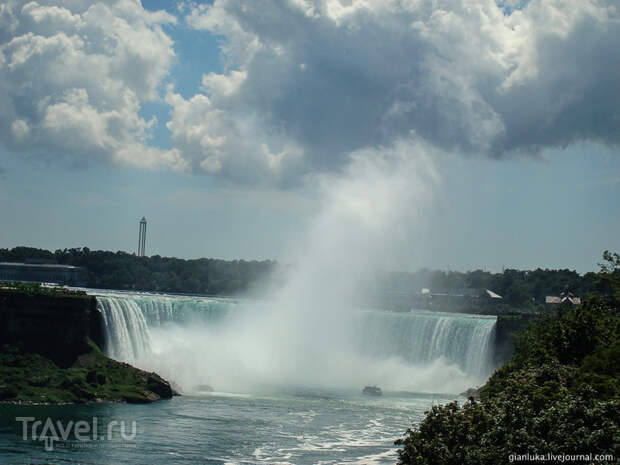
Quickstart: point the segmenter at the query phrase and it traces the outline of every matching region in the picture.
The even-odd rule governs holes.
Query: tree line
[[[85,286],[94,288],[159,292],[222,295],[233,295],[247,292],[256,284],[272,276],[276,268],[276,262],[271,260],[257,261],[234,260],[230,261],[206,258],[188,260],[156,255],[148,257],[139,257],[126,252],[94,251],[86,247],[81,248],[61,249],[52,252],[48,250],[28,247],[17,247],[10,249],[0,249],[0,261],[9,262],[40,261],[51,261],[61,264],[86,268]]]
[[[232,295],[246,292],[260,283],[268,282],[272,287],[281,285],[290,267],[284,266],[273,260],[257,261],[234,260],[230,261],[210,258],[191,259],[187,260],[156,255],[149,257],[140,257],[121,251],[116,252],[91,250],[87,247],[55,250],[55,252],[31,247],[16,247],[11,249],[0,248],[0,261],[17,262],[32,260],[51,260],[61,264],[83,267],[87,270],[85,285],[93,288],[221,295]],[[510,307],[530,307],[544,304],[546,295],[558,295],[565,290],[584,297],[601,290],[597,288],[597,273],[592,272],[581,275],[575,271],[566,269],[556,270],[538,268],[534,270],[505,269],[501,274],[478,270],[465,272],[422,269],[416,272],[393,272],[377,271],[374,275],[374,284],[367,289],[374,289],[378,295],[392,292],[415,294],[423,288],[440,289],[489,289],[503,297],[503,304]]]
[[[478,270],[465,272],[453,271],[442,271],[423,269],[416,272],[386,272],[379,274],[380,288],[389,292],[419,292],[422,288],[435,289],[488,289],[502,296],[504,303],[513,307],[518,306],[535,306],[539,304],[544,304],[546,296],[550,295],[559,296],[563,291],[568,291],[577,296],[585,297],[599,291],[597,283],[597,273],[591,272],[581,275],[574,270],[564,269],[544,269],[538,268],[533,270],[506,269],[500,273],[492,273],[488,271]]]

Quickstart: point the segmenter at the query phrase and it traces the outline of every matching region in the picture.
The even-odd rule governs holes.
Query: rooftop
[[[52,269],[80,269],[80,267],[70,265],[52,264],[38,264],[28,263],[6,262],[0,262],[0,266],[21,267],[35,268]]]

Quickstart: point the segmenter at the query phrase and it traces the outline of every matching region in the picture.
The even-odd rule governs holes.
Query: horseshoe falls
[[[270,301],[179,296],[118,291],[86,290],[96,296],[105,332],[105,351],[110,357],[162,375],[183,395],[153,404],[94,404],[55,406],[19,406],[37,411],[26,414],[38,418],[52,416],[54,422],[72,418],[89,420],[96,416],[99,425],[137,422],[138,432],[128,448],[115,441],[98,441],[97,448],[56,448],[51,456],[38,441],[14,441],[14,424],[9,435],[0,428],[0,443],[6,463],[40,462],[69,463],[146,463],[157,465],[205,463],[211,465],[236,464],[306,465],[325,464],[392,465],[398,460],[395,442],[433,406],[461,399],[460,392],[483,383],[490,373],[496,319],[492,317],[419,311],[403,313],[363,310],[345,305],[336,293],[299,292]],[[376,384],[383,391],[381,396],[363,395],[363,387]]]
[[[295,388],[331,388],[356,390],[373,383],[385,390],[412,392],[457,394],[470,387],[482,384],[490,374],[496,318],[488,316],[417,311],[402,313],[348,309],[335,319],[324,311],[313,313],[310,305],[302,319],[293,312],[274,311],[275,302],[253,301],[112,292],[97,292],[97,300],[105,328],[106,352],[111,357],[160,374],[175,383],[183,393],[195,393],[206,387],[219,391],[240,392]]]

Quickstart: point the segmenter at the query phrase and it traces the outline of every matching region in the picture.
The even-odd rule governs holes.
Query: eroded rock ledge
[[[110,402],[148,403],[177,395],[168,382],[155,373],[147,372],[106,357],[99,348],[103,337],[95,298],[84,293],[68,291],[63,289],[47,289],[35,285],[5,284],[0,287],[0,402],[20,404]]]

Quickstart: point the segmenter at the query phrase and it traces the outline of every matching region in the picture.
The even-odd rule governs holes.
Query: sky
[[[501,1],[487,0],[216,0],[212,2],[111,0],[7,0],[0,5],[0,247],[23,245],[52,249],[87,246],[92,249],[136,251],[139,218],[148,219],[147,253],[186,258],[273,259],[288,261],[303,259],[304,239],[330,203],[342,201],[342,192],[393,200],[396,219],[375,240],[388,242],[401,235],[380,266],[399,270],[434,269],[570,268],[582,272],[595,270],[603,250],[620,251],[620,9],[614,1],[592,0]],[[396,202],[371,175],[398,184],[399,179],[385,172],[406,172],[403,166],[417,170],[410,176],[411,192],[400,191],[407,202]],[[360,175],[359,160],[366,160],[362,178],[367,189],[338,191],[344,180]],[[432,172],[431,181],[418,172]]]

